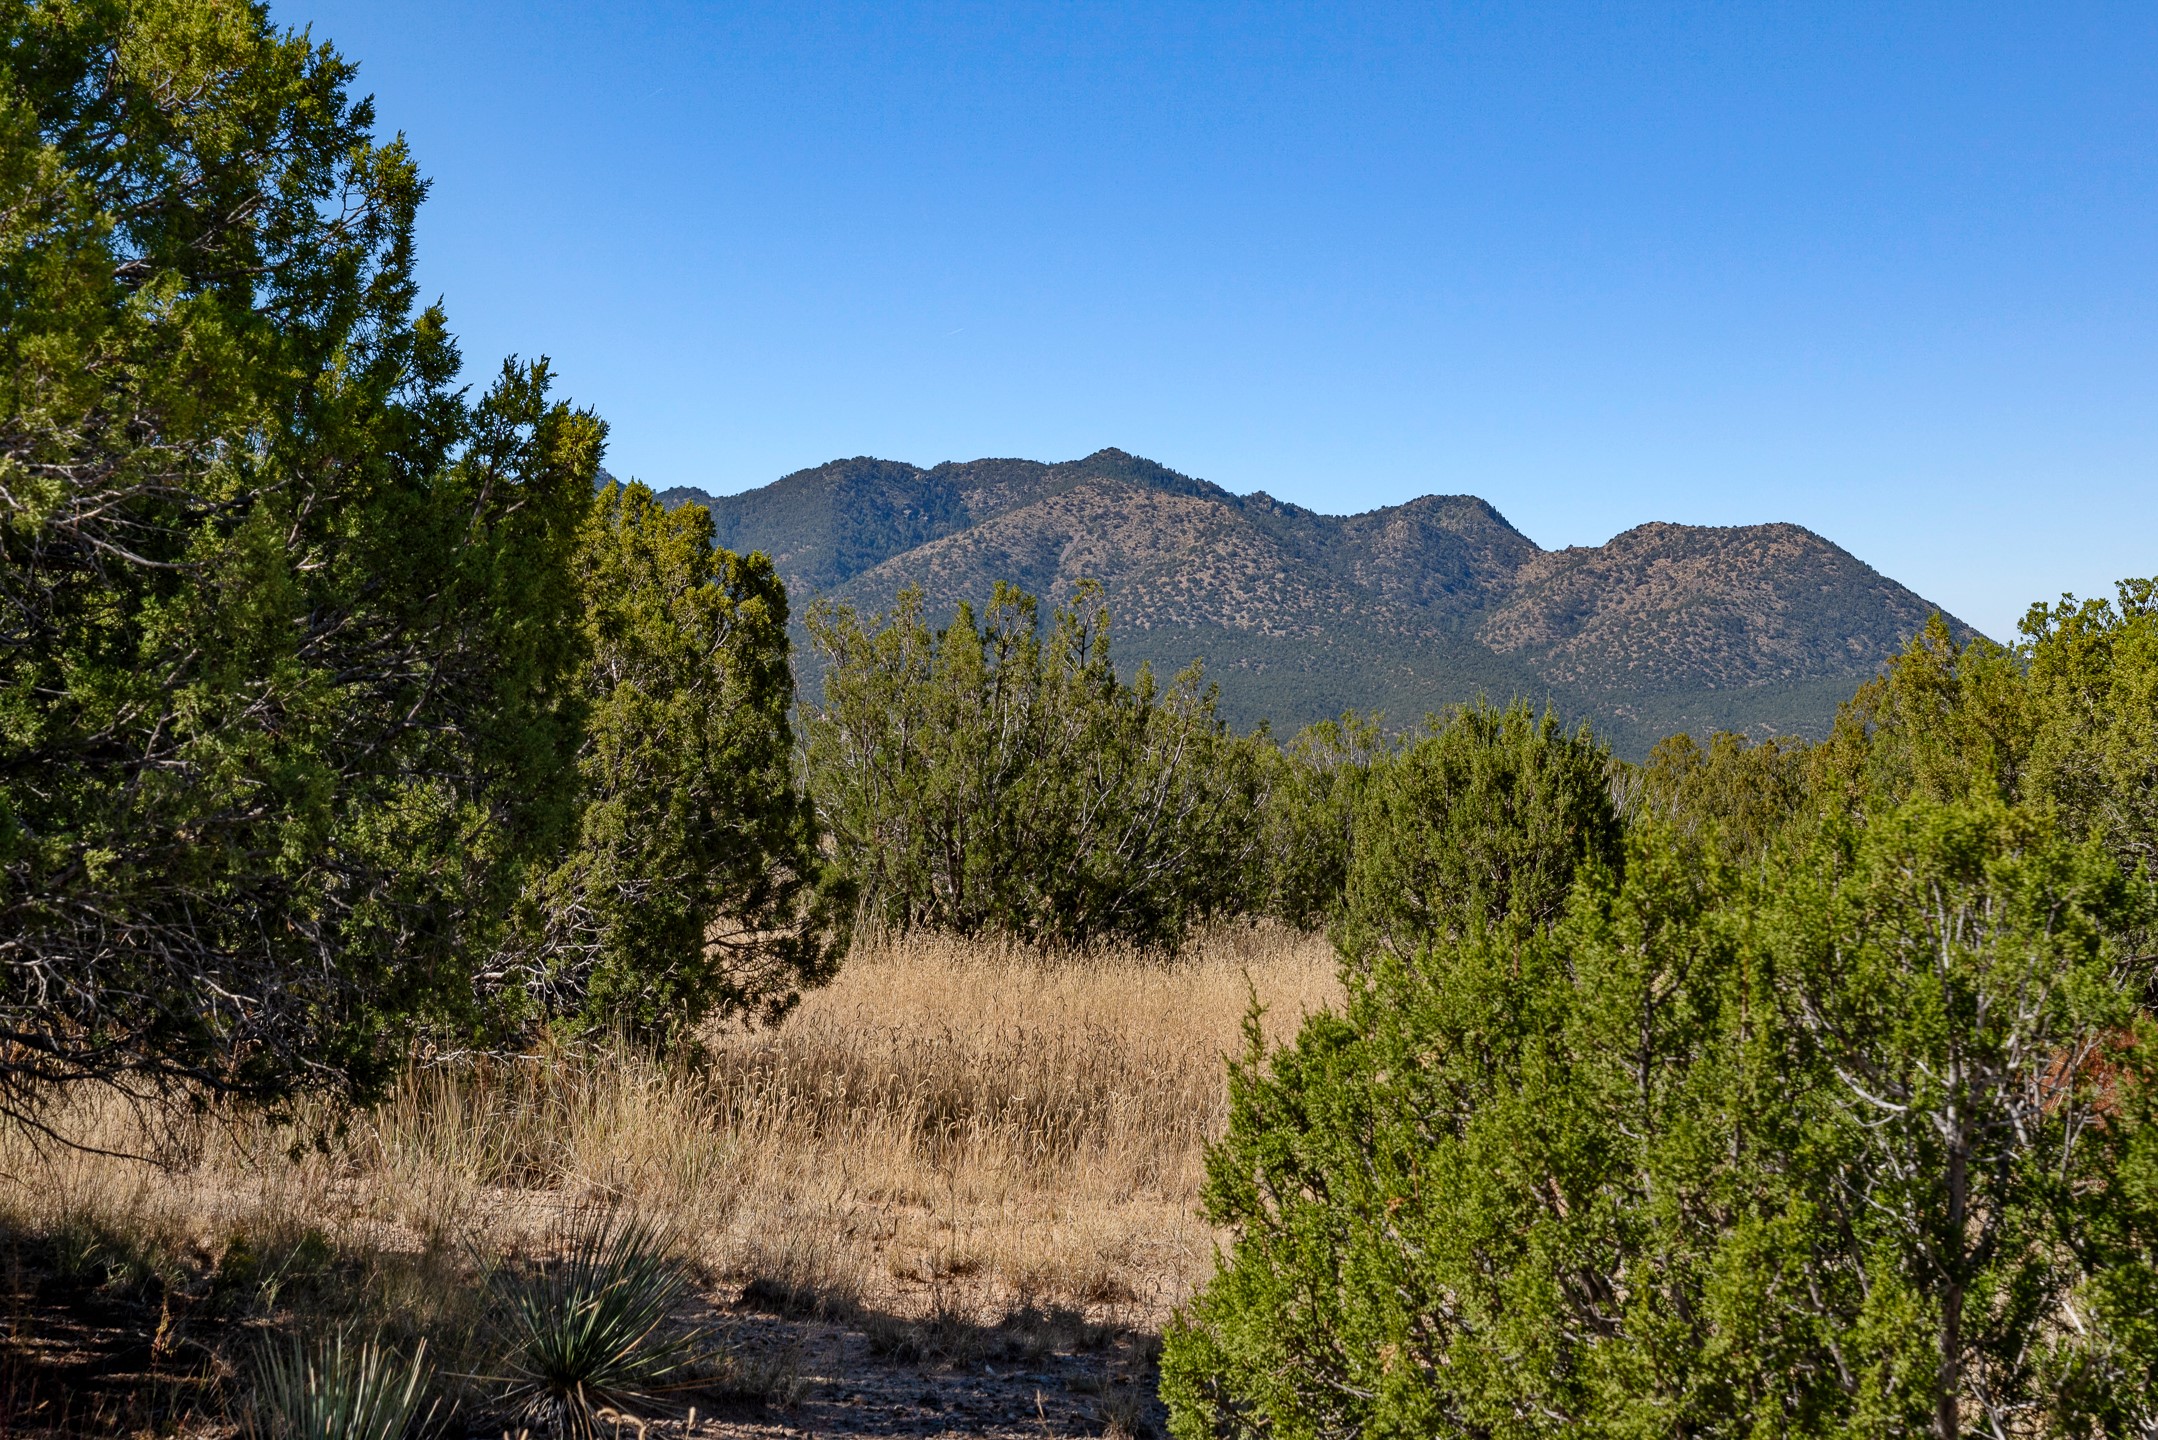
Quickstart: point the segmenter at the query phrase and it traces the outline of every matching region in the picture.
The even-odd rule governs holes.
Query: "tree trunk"
[[[1941,1299],[1940,1350],[1936,1384],[1935,1440],[1960,1440],[1960,1382],[1961,1314],[1964,1303],[1963,1262],[1967,1216],[1967,1154],[1960,1140],[1950,1148],[1948,1173],[1947,1268]]]
[[[1937,1380],[1935,1428],[1936,1440],[1960,1440],[1960,1326],[1964,1295],[1963,1285],[1951,1282],[1946,1288],[1943,1298],[1940,1359]]]

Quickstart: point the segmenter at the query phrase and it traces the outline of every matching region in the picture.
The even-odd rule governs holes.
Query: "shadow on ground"
[[[1063,1305],[1017,1303],[986,1323],[935,1299],[923,1314],[904,1316],[763,1281],[709,1285],[684,1319],[715,1338],[717,1358],[707,1375],[622,1431],[649,1440],[691,1435],[722,1440],[791,1436],[1103,1436],[1159,1440],[1165,1417],[1156,1398],[1158,1337]],[[137,1254],[117,1235],[71,1231],[55,1234],[0,1233],[0,1437],[164,1435],[230,1439],[245,1385],[233,1361],[283,1326],[263,1305],[263,1277],[240,1273],[233,1260]],[[499,1437],[501,1419],[470,1406],[437,1434]]]
[[[227,1366],[202,1336],[206,1328],[219,1330],[218,1295],[210,1286],[190,1286],[155,1260],[95,1231],[72,1229],[53,1235],[0,1234],[0,1437],[215,1432],[231,1377]]]
[[[937,1305],[925,1316],[897,1316],[868,1306],[820,1304],[816,1296],[752,1281],[732,1308],[714,1318],[731,1356],[768,1381],[760,1404],[735,1404],[699,1421],[696,1433],[727,1436],[786,1435],[942,1436],[1122,1436],[1140,1440],[1164,1434],[1164,1415],[1156,1397],[1158,1337],[1089,1317],[1074,1308],[1020,1303],[989,1324]]]

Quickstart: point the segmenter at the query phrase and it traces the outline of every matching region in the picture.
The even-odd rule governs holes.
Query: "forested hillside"
[[[1404,721],[1478,695],[1531,697],[1593,722],[1628,754],[1675,730],[1821,735],[1842,696],[1901,647],[1936,607],[1828,541],[1792,524],[1718,528],[1648,523],[1598,546],[1546,552],[1475,496],[1430,496],[1348,518],[1319,514],[1257,493],[1243,497],[1112,448],[1062,465],[1000,458],[919,468],[867,457],[833,462],[742,494],[715,498],[687,488],[663,492],[662,502],[708,504],[723,546],[770,554],[798,603],[825,596],[869,613],[888,607],[902,588],[918,585],[937,616],[1005,580],[1055,603],[1098,580],[1118,621],[1120,667],[1146,661],[1167,672],[1203,658],[1231,723],[1291,729],[1353,706]]]

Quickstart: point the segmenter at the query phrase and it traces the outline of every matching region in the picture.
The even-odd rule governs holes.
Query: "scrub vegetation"
[[[1820,739],[1673,734],[1635,763],[1527,701],[1466,703],[1405,726],[1351,713],[1286,736],[1232,727],[1205,672],[1116,668],[1108,591],[1050,576],[1047,616],[969,517],[1043,484],[1071,503],[1141,480],[1160,514],[1226,504],[1212,489],[1112,453],[1068,473],[998,461],[941,473],[908,542],[936,540],[975,607],[906,586],[873,613],[826,600],[793,617],[780,563],[727,548],[741,525],[604,475],[602,421],[551,396],[547,364],[511,361],[473,394],[441,311],[416,304],[411,224],[425,187],[401,141],[382,142],[346,61],[237,0],[47,0],[0,17],[0,1289],[0,1430],[311,1435],[736,1433],[803,1428],[1206,1436],[2151,1436],[2158,1423],[2158,581],[2032,610],[2013,648],[1899,610]],[[1597,624],[1561,634],[1521,597],[1478,642],[1583,676],[1662,661],[1694,575],[1811,552],[1803,531],[1725,538],[1676,569],[1660,532],[1596,557],[1520,555],[1489,507],[1458,501],[1449,535]],[[839,576],[878,572],[876,527],[817,535],[797,559]],[[1809,660],[1731,641],[1726,678],[1822,682]],[[1413,538],[1399,515],[1328,528],[1340,566]],[[1276,541],[1316,521],[1250,501]],[[819,685],[796,697],[796,619]],[[1240,625],[1275,591],[1230,587]],[[1260,580],[1309,580],[1286,549]],[[1261,553],[1231,525],[1223,557]]]

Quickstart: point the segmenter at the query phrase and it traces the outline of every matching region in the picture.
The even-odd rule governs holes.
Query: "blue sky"
[[[836,456],[1068,458],[1113,444],[1228,486],[1344,513],[1434,492],[1484,495],[1540,545],[1595,544],[1640,521],[1805,523],[2001,639],[2030,600],[2158,571],[2158,6],[1930,5],[633,5],[277,0],[272,12],[357,58],[385,130],[405,131],[436,188],[421,220],[422,280],[445,298],[476,376],[511,352],[552,356],[565,392],[609,419],[612,469],[654,482],[736,491]]]

